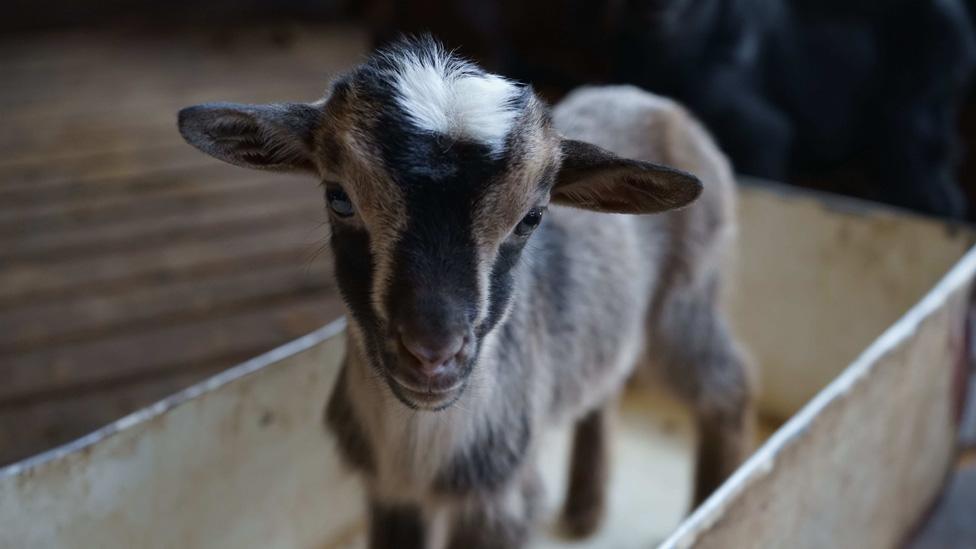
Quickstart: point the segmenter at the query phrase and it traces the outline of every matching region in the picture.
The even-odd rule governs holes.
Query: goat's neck
[[[429,484],[441,467],[476,436],[481,424],[490,420],[490,407],[495,389],[492,377],[486,370],[492,365],[486,361],[493,359],[493,337],[486,338],[486,347],[459,400],[446,409],[438,412],[411,410],[394,396],[382,375],[369,364],[360,338],[353,327],[347,335],[346,390],[356,414],[373,446],[382,449],[378,465],[378,478],[388,482],[396,482],[400,491]]]

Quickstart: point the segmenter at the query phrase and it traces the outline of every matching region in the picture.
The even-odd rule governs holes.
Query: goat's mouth
[[[429,384],[425,387],[402,380],[391,374],[386,377],[392,393],[404,404],[410,408],[418,410],[439,411],[447,408],[459,399],[466,387],[466,379],[460,379],[448,386],[436,384]]]

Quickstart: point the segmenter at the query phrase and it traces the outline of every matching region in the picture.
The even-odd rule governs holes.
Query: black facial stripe
[[[394,249],[392,283],[386,295],[388,310],[393,314],[424,314],[434,329],[443,322],[442,330],[452,329],[469,324],[477,314],[478,292],[477,261],[477,248],[472,233],[473,228],[472,215],[474,198],[472,190],[459,182],[427,183],[415,181],[412,188],[405,189],[408,221],[405,229]]]
[[[365,327],[375,327],[378,322],[371,305],[371,297],[374,266],[370,249],[370,239],[366,230],[348,227],[335,222],[332,231],[331,244],[335,258],[335,274],[338,288],[342,297],[355,320]]]
[[[389,363],[394,359],[385,345],[386,334],[372,306],[372,295],[375,267],[370,248],[370,239],[366,230],[336,224],[333,228],[331,243],[335,257],[335,273],[338,289],[352,317],[362,328],[366,356],[369,365],[386,379],[390,373],[380,365]],[[402,401],[409,404],[401,395],[395,393]]]
[[[375,365],[379,363],[384,352],[379,328],[380,322],[374,311],[371,298],[375,268],[370,248],[370,240],[367,230],[347,227],[340,224],[334,224],[332,231],[331,244],[335,258],[335,275],[338,289],[352,317],[363,329],[366,348],[364,350],[368,356],[371,364]]]
[[[490,274],[490,285],[488,313],[484,322],[479,328],[479,337],[483,337],[495,327],[502,317],[512,296],[514,284],[514,268],[518,262],[522,249],[525,244],[525,240],[517,240],[503,244],[500,248]]]
[[[448,325],[470,324],[479,312],[477,245],[473,234],[474,216],[481,198],[500,178],[507,166],[504,159],[493,157],[488,147],[483,144],[452,140],[444,136],[413,130],[392,112],[378,118],[380,126],[386,129],[381,150],[389,172],[403,195],[407,219],[406,226],[394,248],[392,285],[386,293],[388,310],[407,314],[419,307],[429,306],[427,313],[435,324],[439,322],[448,330]],[[421,303],[429,297],[440,299],[443,303]],[[439,312],[455,318],[438,317]],[[458,314],[466,315],[466,319],[457,318]]]

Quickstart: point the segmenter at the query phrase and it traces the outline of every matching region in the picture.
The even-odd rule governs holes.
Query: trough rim
[[[733,498],[748,489],[752,482],[772,473],[780,454],[793,444],[829,405],[844,398],[856,385],[869,376],[880,363],[882,358],[903,341],[913,335],[927,318],[941,310],[953,292],[976,277],[976,244],[962,256],[931,290],[880,335],[829,383],[778,429],[708,498],[677,526],[675,530],[659,545],[657,549],[676,549],[697,541],[697,537],[708,530],[722,515]]]
[[[21,475],[83,450],[139,425],[147,423],[205,394],[214,392],[229,384],[244,378],[284,359],[306,351],[342,333],[347,325],[346,316],[341,317],[309,333],[212,376],[121,418],[77,439],[0,468],[0,480]]]

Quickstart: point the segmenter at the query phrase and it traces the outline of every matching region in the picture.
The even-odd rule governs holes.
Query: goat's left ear
[[[283,171],[301,171],[314,172],[316,168],[313,157],[315,133],[322,122],[322,110],[315,105],[296,103],[253,105],[229,103],[211,103],[184,108],[178,114],[178,125],[180,133],[187,142],[204,152],[216,158],[235,165],[250,168]]]
[[[564,139],[561,144],[563,163],[552,191],[552,201],[557,204],[608,213],[645,214],[661,212],[686,206],[695,200],[702,192],[702,184],[695,176],[682,171],[652,163],[622,158],[590,143]]]

